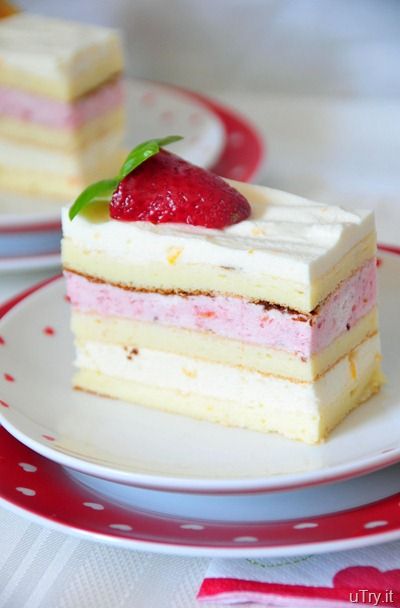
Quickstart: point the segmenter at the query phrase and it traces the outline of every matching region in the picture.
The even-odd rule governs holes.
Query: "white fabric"
[[[322,555],[313,555],[276,559],[214,560],[207,570],[206,578],[219,580],[219,594],[213,593],[212,599],[220,605],[244,604],[246,602],[259,605],[284,608],[308,608],[312,606],[319,608],[347,608],[355,603],[359,606],[377,605],[378,601],[384,605],[397,604],[400,580],[393,572],[400,572],[400,541],[390,544]],[[243,590],[241,581],[247,581],[285,586],[279,591],[269,589]],[[308,597],[297,591],[297,597],[293,597],[293,586],[305,587],[313,590],[313,597]],[[237,588],[228,591],[223,588],[224,579],[232,579],[237,581]],[[336,591],[337,597],[325,598],[323,593],[319,593],[315,588]],[[347,582],[345,596],[339,591],[343,584],[343,574]],[[202,593],[202,600],[208,602],[207,595]],[[285,593],[286,585],[288,590],[287,597]]]
[[[347,551],[320,555],[308,555],[295,557],[268,559],[213,560],[207,571],[207,578],[228,578],[251,581],[289,585],[301,585],[319,587],[331,587],[334,576],[341,570],[350,567],[368,566],[378,569],[383,572],[400,568],[400,541],[388,544]]]
[[[47,530],[0,508],[0,608],[194,608],[198,605],[195,598],[205,572],[208,560],[177,557],[168,557],[130,551],[81,540],[53,531]]]

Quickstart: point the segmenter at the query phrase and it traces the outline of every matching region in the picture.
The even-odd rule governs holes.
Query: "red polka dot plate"
[[[400,539],[400,472],[399,465],[351,481],[287,492],[234,496],[215,496],[169,493],[140,489],[106,481],[69,470],[34,452],[19,442],[4,429],[0,429],[0,505],[41,524],[75,535],[127,548],[184,555],[232,557],[279,557],[348,549]]]
[[[260,434],[238,429],[228,428],[71,390],[73,351],[72,337],[69,330],[69,307],[65,300],[63,280],[55,280],[3,308],[3,314],[8,310],[0,323],[0,420],[8,431],[33,450],[54,461],[87,474],[114,481],[150,489],[198,493],[235,494],[279,491],[341,480],[377,470],[400,460],[400,423],[399,410],[400,380],[399,365],[400,325],[398,321],[398,303],[400,299],[400,258],[392,253],[382,253],[379,269],[380,289],[380,311],[385,373],[389,379],[382,392],[351,414],[332,434],[326,443],[318,446],[308,446],[273,435]]]

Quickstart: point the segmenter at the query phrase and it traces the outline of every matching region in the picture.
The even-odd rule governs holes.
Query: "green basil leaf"
[[[159,152],[159,147],[154,141],[150,141],[142,144],[133,149],[129,154],[125,160],[122,166],[118,175],[118,179],[121,180],[123,179],[136,168],[145,161]]]
[[[118,186],[119,184],[119,180],[115,178],[111,179],[108,179],[97,182],[90,185],[79,195],[69,210],[69,216],[70,220],[73,220],[75,216],[81,212],[81,210],[91,203],[102,198],[110,197]]]
[[[119,181],[123,179],[136,168],[146,160],[159,152],[161,147],[180,140],[184,138],[172,135],[164,138],[148,140],[142,143],[136,147],[129,153],[122,166],[118,176]]]
[[[173,135],[154,140],[158,143],[159,147],[162,147],[181,140],[183,139],[183,136],[176,135]]]

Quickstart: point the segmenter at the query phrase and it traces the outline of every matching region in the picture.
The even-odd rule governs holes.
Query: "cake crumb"
[[[252,236],[256,237],[260,237],[265,236],[265,231],[261,228],[259,226],[255,226],[251,231]]]
[[[200,318],[212,318],[216,317],[216,313],[213,311],[200,311],[202,312],[198,312],[197,315]]]
[[[183,250],[182,248],[175,247],[171,247],[168,249],[167,256],[167,260],[170,265],[174,265],[182,254]]]
[[[139,353],[139,349],[135,347],[134,348],[126,347],[125,345],[124,349],[127,353],[126,357],[130,362],[133,358],[133,357],[138,355]]]
[[[185,368],[182,368],[182,373],[189,378],[191,378],[193,379],[197,377],[197,372],[194,370],[189,370]]]
[[[350,352],[348,356],[349,361],[350,373],[353,380],[356,380],[357,378],[357,368],[355,360],[355,356],[354,352]]]

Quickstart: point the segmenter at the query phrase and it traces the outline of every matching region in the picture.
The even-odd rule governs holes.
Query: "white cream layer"
[[[271,275],[307,285],[330,270],[352,247],[374,230],[373,212],[367,210],[347,211],[339,207],[320,204],[290,194],[264,187],[235,182],[229,182],[248,199],[252,207],[251,218],[222,230],[214,230],[180,224],[162,224],[156,225],[146,222],[123,222],[110,219],[107,208],[100,208],[87,214],[82,213],[71,222],[68,217],[68,208],[63,209],[63,235],[87,251],[102,252],[111,258],[137,264],[160,262],[168,266],[172,258],[174,264],[199,264],[234,268],[254,276]]]
[[[94,57],[98,63],[107,58],[110,48],[119,50],[119,40],[117,32],[108,28],[51,18],[25,13],[21,13],[0,21],[0,62],[9,68],[16,68],[28,73],[51,80],[62,78],[73,79],[90,69]]]
[[[170,389],[185,393],[192,393],[229,401],[239,402],[246,408],[257,408],[266,403],[290,411],[316,413],[338,400],[343,393],[357,384],[357,378],[373,368],[380,351],[379,337],[375,335],[365,341],[347,357],[345,357],[315,382],[295,382],[241,368],[143,348],[136,355],[131,348],[116,345],[90,341],[77,345],[77,356],[76,365],[80,368],[92,370],[110,376],[165,389]]]

